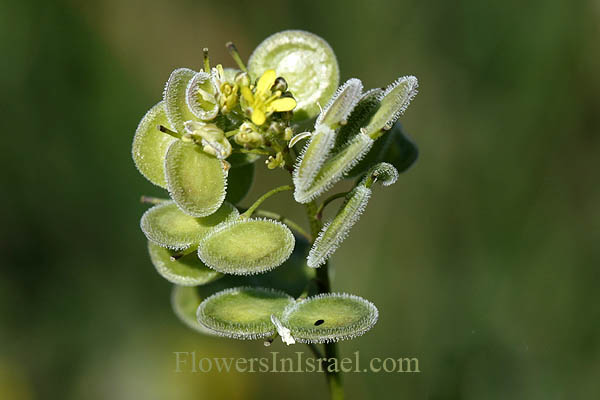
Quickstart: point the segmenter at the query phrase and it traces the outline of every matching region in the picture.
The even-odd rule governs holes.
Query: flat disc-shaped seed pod
[[[140,224],[142,231],[149,240],[160,246],[175,250],[183,250],[193,245],[197,245],[208,230],[222,222],[236,218],[240,215],[238,211],[231,203],[224,202],[220,208],[214,213],[205,217],[193,217],[181,211],[177,205],[172,201],[165,201],[147,210],[142,217]]]
[[[220,272],[236,275],[248,275],[260,273],[270,270],[284,263],[289,257],[294,249],[295,239],[289,228],[285,225],[277,221],[266,219],[238,219],[226,222],[212,229],[202,240],[199,245],[198,254],[201,260],[208,266]]]
[[[335,342],[354,338],[363,334],[372,328],[378,319],[378,310],[372,303],[355,295],[331,293],[314,296],[299,302],[294,303],[286,308],[281,319],[282,324],[291,331],[291,335],[297,342],[306,343],[322,343]]]
[[[233,204],[237,204],[242,200],[243,200],[251,188],[254,178],[255,168],[255,164],[248,164],[238,167],[233,167],[229,170],[227,179],[228,183],[227,193],[225,199],[227,201]]]
[[[346,173],[346,177],[355,177],[363,174],[372,166],[379,162],[389,162],[401,173],[409,169],[415,163],[418,158],[419,152],[418,148],[412,139],[407,136],[404,132],[400,122],[396,122],[390,131],[386,133],[376,141],[368,153],[356,166]]]
[[[294,111],[294,120],[301,120],[315,117],[319,112],[319,105],[324,106],[337,89],[339,81],[339,68],[335,54],[327,42],[318,36],[308,32],[297,30],[289,30],[274,34],[263,41],[254,51],[250,57],[248,67],[252,79],[258,79],[265,71],[273,69],[287,81],[289,90],[297,101],[297,105]]]
[[[343,178],[344,174],[355,166],[370,149],[374,142],[369,136],[362,133],[359,133],[343,147],[326,161],[321,167],[313,180],[308,187],[296,187],[294,195],[297,202],[306,203],[322,194]]]
[[[159,274],[172,283],[183,286],[194,286],[203,285],[213,281],[223,276],[218,272],[205,266],[198,257],[195,251],[176,260],[171,259],[174,252],[148,241],[148,250],[153,264]]]
[[[296,200],[302,202],[304,190],[308,189],[313,182],[315,177],[326,160],[335,142],[335,133],[332,129],[325,125],[318,125],[315,132],[311,137],[310,141],[306,144],[298,158],[298,161],[294,167],[293,176]]]
[[[312,268],[316,268],[322,265],[333,254],[340,244],[347,236],[352,226],[358,221],[366,206],[371,195],[372,191],[363,185],[359,185],[348,194],[344,203],[332,221],[326,224],[320,232],[311,249],[308,256],[307,261],[308,266]]]
[[[418,92],[418,82],[416,77],[412,76],[406,76],[398,79],[386,88],[386,89],[378,98],[380,102],[380,106],[371,119],[369,123],[364,129],[367,134],[374,138],[380,136],[383,130],[389,130],[397,120],[403,113]]]
[[[167,117],[170,124],[180,134],[184,134],[184,122],[198,119],[191,111],[188,106],[186,100],[186,91],[189,83],[196,74],[193,70],[185,68],[179,68],[172,72],[166,84],[163,96]]]
[[[367,173],[361,184],[366,184],[364,185],[369,186],[365,183],[370,179],[383,185],[384,186],[389,186],[393,184],[398,180],[399,174],[396,168],[392,164],[384,162],[380,162],[382,163],[375,164]]]
[[[208,121],[214,119],[217,115],[219,111],[219,105],[215,97],[216,91],[211,75],[203,71],[199,71],[189,82],[186,89],[186,103],[190,111],[198,118],[204,121]]]
[[[201,217],[209,215],[218,210],[224,200],[226,193],[226,174],[222,162],[213,156],[206,153],[197,145],[176,140],[169,148],[165,160],[165,173],[168,189],[172,198],[182,211],[192,216]]]
[[[163,188],[167,186],[165,178],[164,161],[167,150],[170,144],[177,139],[158,130],[158,125],[170,126],[165,113],[164,103],[161,101],[150,109],[142,119],[137,127],[134,138],[132,148],[132,156],[136,166],[142,175],[154,184]]]
[[[355,78],[351,78],[340,87],[316,119],[315,125],[323,124],[335,130],[341,123],[343,125],[361,97],[363,86],[361,81]]]
[[[175,314],[184,324],[198,332],[209,335],[216,335],[213,331],[200,324],[197,320],[196,316],[196,312],[200,304],[205,298],[199,292],[197,287],[189,287],[174,285],[171,295],[171,304]]]
[[[271,321],[271,315],[281,316],[284,309],[295,301],[292,297],[280,291],[256,287],[242,287],[225,290],[217,293],[202,302],[197,311],[197,319],[200,324],[219,335],[237,339],[254,340],[274,335],[275,328]]]

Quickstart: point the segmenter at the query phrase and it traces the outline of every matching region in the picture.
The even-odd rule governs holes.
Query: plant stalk
[[[325,351],[325,357],[324,368],[326,372],[326,377],[328,384],[331,400],[343,400],[344,396],[341,375],[338,371],[329,371],[328,367],[330,359],[337,359],[337,343],[327,343],[324,345]],[[318,235],[323,225],[319,217],[319,209],[314,200],[306,205],[307,213],[313,241]],[[319,293],[331,293],[331,286],[328,269],[328,262],[317,269],[317,284]]]

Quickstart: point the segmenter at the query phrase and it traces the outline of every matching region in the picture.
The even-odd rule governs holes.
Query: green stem
[[[193,253],[196,252],[197,252],[197,247],[199,246],[191,246],[191,247],[173,254],[170,258],[172,260],[170,261],[175,261],[183,257]]]
[[[253,149],[247,149],[242,148],[234,150],[234,152],[245,153],[251,154],[266,155],[271,155],[271,153],[265,150]]]
[[[247,69],[240,56],[238,51],[236,47],[232,42],[228,42],[226,45],[227,49],[234,60],[238,66],[243,72],[247,72]]]
[[[345,197],[349,192],[341,192],[333,195],[328,198],[317,208],[316,215],[317,219],[321,219],[324,208],[333,201],[339,198]]]
[[[336,343],[325,343],[325,357],[327,360],[325,363],[326,378],[328,383],[331,400],[343,400],[344,395],[341,377],[340,373],[335,371],[328,371],[329,359],[337,359],[337,347]],[[318,215],[319,208],[314,201],[306,204],[307,213],[312,235],[315,239],[322,228],[322,223]],[[317,284],[319,293],[327,293],[331,292],[331,286],[328,269],[328,261],[317,270]]]
[[[273,212],[262,210],[256,210],[255,215],[273,219],[277,220],[285,224],[302,236],[309,242],[312,242],[312,238],[302,227],[292,220],[281,215]]]
[[[255,210],[267,199],[273,195],[280,192],[289,190],[293,190],[293,185],[283,185],[285,186],[280,186],[273,189],[264,194],[251,205],[240,217],[243,218],[250,218]]]

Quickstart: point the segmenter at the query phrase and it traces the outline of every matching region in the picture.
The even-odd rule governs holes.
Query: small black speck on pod
[[[318,326],[324,323],[324,320],[320,319],[318,320],[313,324],[316,326]]]

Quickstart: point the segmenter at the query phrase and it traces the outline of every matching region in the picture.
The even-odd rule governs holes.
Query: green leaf
[[[418,83],[417,78],[413,76],[406,76],[398,79],[386,88],[386,89],[378,98],[381,104],[376,113],[374,114],[369,123],[363,130],[374,139],[384,133],[381,131],[389,130],[397,120],[403,113],[417,93]]]
[[[307,260],[307,265],[312,268],[317,268],[326,262],[329,257],[333,254],[340,244],[347,236],[352,226],[358,221],[366,206],[371,195],[371,190],[363,185],[359,185],[348,194],[344,203],[332,221],[324,225],[313,245],[309,253]]]
[[[374,142],[369,136],[360,133],[355,136],[343,147],[326,161],[319,170],[314,179],[308,186],[297,186],[293,197],[300,203],[307,203],[328,190],[336,183],[343,178],[344,174],[355,166],[370,149]]]
[[[183,142],[178,140],[171,144],[167,152],[165,163],[167,186],[171,197],[183,212],[192,216],[201,217],[209,215],[216,211],[223,203],[226,193],[226,174],[222,162],[216,158],[202,151],[197,145]]]
[[[266,219],[238,219],[226,222],[212,229],[200,242],[198,252],[200,259],[208,266],[220,272],[235,275],[250,275],[264,272],[272,269],[280,265],[289,258],[294,248],[295,238],[287,226],[277,221]]]
[[[230,163],[232,168],[240,167],[246,165],[255,163],[258,159],[262,157],[261,155],[249,153],[241,153],[235,152],[226,159]],[[236,149],[238,149],[241,147],[237,146]]]
[[[199,259],[195,251],[176,260],[172,259],[173,252],[168,249],[159,246],[149,241],[148,244],[148,250],[153,264],[159,274],[167,280],[175,284],[183,286],[194,286],[203,285],[213,281],[221,277],[221,274],[205,266]]]
[[[217,115],[219,111],[219,105],[215,96],[217,92],[212,80],[211,75],[203,71],[200,71],[190,80],[186,88],[186,96],[185,98],[187,107],[194,116],[203,121],[209,121],[214,119]]]
[[[295,301],[292,297],[282,292],[271,289],[244,287],[223,290],[217,293],[203,301],[198,308],[197,313],[198,322],[205,327],[219,335],[237,339],[252,340],[264,338],[274,334],[275,328],[271,321],[271,315],[280,316],[285,308]]]
[[[166,188],[166,184],[164,166],[164,161],[167,150],[170,144],[177,139],[158,130],[157,125],[170,126],[167,120],[164,107],[164,103],[161,101],[150,109],[142,119],[137,127],[134,138],[132,148],[132,155],[135,165],[143,176],[155,185]]]
[[[289,305],[285,310],[281,318],[282,324],[290,330],[293,338],[297,341],[303,343],[323,343],[336,342],[342,340],[352,339],[363,334],[372,328],[378,319],[378,310],[372,303],[360,297],[347,294],[330,293],[317,295]]]
[[[255,164],[247,164],[242,166],[230,168],[227,179],[228,183],[228,188],[225,200],[233,204],[237,204],[242,200],[243,200],[251,188],[254,180],[255,168]]]
[[[289,85],[289,90],[297,101],[297,105],[294,111],[294,119],[299,120],[313,118],[319,113],[319,104],[324,105],[335,92],[339,82],[339,68],[335,54],[327,42],[318,36],[308,32],[297,30],[289,30],[274,34],[263,41],[254,51],[250,57],[248,64],[249,72],[253,79],[257,79],[267,70],[274,69],[278,75],[283,77]]]
[[[186,100],[186,92],[188,84],[196,74],[196,72],[186,68],[179,68],[172,72],[166,84],[163,97],[168,120],[172,128],[176,130],[179,134],[184,134],[184,122],[191,120],[198,120],[188,107]]]
[[[206,217],[193,217],[181,211],[173,201],[165,201],[147,210],[142,217],[140,225],[143,232],[149,240],[160,246],[176,250],[182,250],[198,244],[202,238],[211,228],[224,221],[234,219],[239,216],[239,212],[234,206],[229,203],[225,203],[214,213]]]
[[[197,287],[187,287],[174,285],[171,294],[171,305],[176,316],[187,326],[200,333],[210,335],[215,335],[215,332],[203,326],[197,321],[196,314],[198,307],[204,298],[199,292]]]

